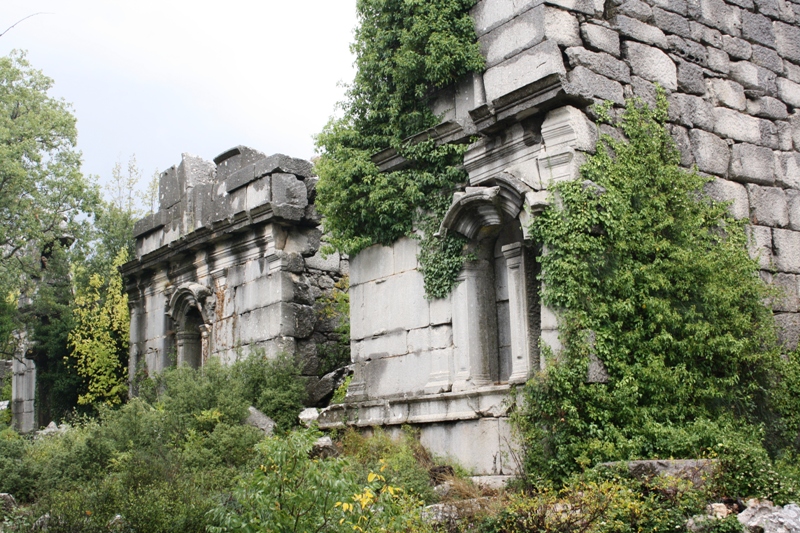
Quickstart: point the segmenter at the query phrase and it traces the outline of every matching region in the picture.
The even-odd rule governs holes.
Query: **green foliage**
[[[438,500],[431,487],[428,469],[436,464],[419,442],[417,433],[405,426],[401,434],[394,438],[379,428],[374,429],[372,435],[367,436],[354,430],[347,430],[342,439],[344,453],[352,457],[364,476],[370,471],[381,470],[389,483],[404,487],[412,494],[429,504]]]
[[[260,464],[251,474],[242,477],[230,500],[210,513],[217,525],[208,527],[209,531],[218,533],[231,532],[253,533],[278,531],[283,532],[409,532],[409,526],[419,521],[418,514],[421,502],[406,495],[402,489],[389,485],[379,472],[370,472],[365,481],[358,476],[346,458],[314,458],[312,452],[313,443],[319,435],[312,431],[298,430],[281,437],[268,437],[257,446]]]
[[[88,226],[85,214],[90,213],[98,198],[97,191],[80,173],[80,153],[75,147],[77,135],[74,118],[67,103],[47,95],[54,82],[29,64],[23,52],[14,51],[8,56],[0,58],[0,177],[0,279],[0,292],[5,296],[26,281],[25,276],[37,273],[40,267],[40,252],[67,236],[73,238],[80,236]]]
[[[345,275],[335,283],[332,290],[317,300],[319,306],[318,313],[321,320],[335,320],[334,332],[339,336],[336,344],[318,344],[317,348],[321,356],[321,365],[318,374],[321,376],[350,363],[350,312],[349,289],[349,277]]]
[[[130,320],[127,295],[124,291],[121,275],[117,268],[127,261],[127,249],[121,248],[106,279],[95,273],[90,277],[88,286],[76,296],[74,312],[75,326],[68,335],[68,341],[71,348],[78,374],[86,379],[88,389],[78,397],[78,404],[95,404],[101,402],[112,404],[120,403],[127,393],[127,369],[124,363],[127,359]]]
[[[349,255],[375,243],[388,245],[403,236],[411,234],[415,226],[424,227],[423,248],[429,252],[422,258],[429,297],[445,296],[454,282],[446,278],[453,273],[452,263],[462,264],[461,248],[449,240],[443,245],[433,238],[443,214],[442,205],[448,205],[455,187],[467,179],[460,167],[466,147],[457,145],[438,146],[431,140],[408,138],[436,125],[439,119],[431,112],[429,105],[437,90],[453,83],[462,75],[483,69],[483,61],[476,42],[473,22],[468,12],[476,0],[434,0],[426,2],[410,1],[360,0],[357,5],[360,22],[352,48],[356,55],[357,74],[343,106],[343,116],[330,122],[317,137],[317,147],[322,154],[316,166],[319,177],[317,204],[324,215],[332,246]],[[405,169],[382,174],[370,158],[375,153],[392,147],[409,162]],[[432,263],[443,258],[449,266],[441,269]]]
[[[547,251],[541,259],[544,302],[562,312],[561,337],[565,345],[563,353],[525,387],[525,409],[518,419],[529,448],[527,470],[554,481],[600,462],[640,458],[696,457],[711,453],[722,442],[734,447],[750,442],[775,452],[790,445],[797,436],[797,397],[789,397],[800,386],[778,355],[771,312],[763,305],[768,292],[758,276],[758,264],[748,257],[743,223],[730,218],[725,205],[708,199],[702,191],[706,178],[679,168],[679,156],[664,125],[668,112],[663,93],[654,109],[629,101],[618,125],[628,140],[620,142],[605,136],[581,170],[584,180],[555,185],[552,207],[533,223],[532,232]],[[603,362],[609,376],[608,383],[587,383],[587,370],[590,354]],[[777,427],[765,440],[760,424]]]

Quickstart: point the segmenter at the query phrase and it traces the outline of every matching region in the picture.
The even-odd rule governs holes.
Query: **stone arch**
[[[211,317],[207,315],[205,303],[206,299],[212,296],[211,290],[204,285],[189,282],[180,286],[171,295],[167,311],[167,315],[172,318],[175,328],[175,339],[176,361],[177,365],[185,365],[195,368],[203,367],[208,356],[209,344],[208,336],[211,330]]]
[[[540,211],[543,206],[530,200],[536,196],[530,187],[509,174],[502,173],[477,187],[470,187],[463,193],[457,194],[443,221],[439,232],[454,231],[468,238],[477,258],[465,266],[453,295],[453,317],[454,341],[459,350],[454,390],[498,383],[520,383],[527,380],[532,369],[539,366],[538,340],[541,329],[541,315],[536,278],[535,253],[526,238],[525,226],[531,216]]]

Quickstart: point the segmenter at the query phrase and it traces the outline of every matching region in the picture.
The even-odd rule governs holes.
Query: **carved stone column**
[[[522,243],[514,243],[503,246],[501,250],[506,260],[508,283],[511,335],[512,368],[508,383],[524,383],[528,379],[530,371],[530,353],[531,349],[528,320],[528,302],[527,285],[525,277],[526,269]]]
[[[456,354],[456,373],[452,391],[458,391],[490,384],[489,361],[493,358],[497,359],[497,321],[494,303],[494,288],[491,264],[486,260],[479,260],[465,264],[453,294],[453,331]]]

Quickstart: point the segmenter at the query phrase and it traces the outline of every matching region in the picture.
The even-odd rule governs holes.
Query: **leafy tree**
[[[85,214],[91,212],[98,198],[96,189],[80,173],[81,155],[76,148],[76,122],[67,103],[47,95],[54,82],[39,71],[32,68],[22,52],[16,51],[0,59],[0,287],[4,295],[21,288],[26,275],[37,272],[41,265],[41,253],[53,244],[76,237],[84,231],[87,225]]]
[[[126,365],[129,336],[129,314],[127,296],[123,290],[121,275],[117,269],[128,260],[127,250],[123,248],[118,253],[108,277],[108,285],[100,274],[92,274],[87,287],[80,289],[75,299],[75,325],[68,337],[78,374],[87,379],[87,391],[78,397],[79,404],[91,404],[98,403],[115,404],[121,402],[127,391],[127,370]]]

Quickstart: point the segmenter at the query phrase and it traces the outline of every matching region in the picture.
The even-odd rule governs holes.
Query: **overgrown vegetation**
[[[465,145],[438,145],[431,139],[408,139],[437,124],[439,120],[428,107],[436,91],[453,83],[462,75],[483,69],[483,61],[476,42],[473,22],[468,12],[476,0],[434,0],[427,2],[400,2],[381,0],[358,0],[359,25],[352,48],[356,56],[357,74],[342,106],[343,116],[330,122],[317,137],[317,148],[322,154],[315,167],[319,175],[317,204],[324,215],[332,246],[349,255],[375,243],[387,245],[419,228],[423,232],[421,260],[426,283],[425,290],[430,297],[443,297],[449,292],[462,264],[462,242],[455,235],[439,240],[433,237],[448,206],[455,187],[467,179],[461,167]],[[382,174],[371,158],[375,153],[388,148],[394,148],[409,163],[402,169]]]
[[[743,222],[730,218],[724,204],[712,201],[701,192],[707,179],[679,168],[679,156],[666,129],[667,103],[662,93],[654,110],[634,101],[629,102],[618,125],[627,141],[604,137],[582,170],[583,180],[555,185],[553,205],[533,224],[532,232],[548,251],[541,259],[544,302],[560,311],[564,351],[525,387],[525,409],[516,417],[528,447],[526,470],[539,483],[561,483],[571,474],[605,461],[650,458],[721,456],[726,466],[725,491],[734,496],[770,496],[782,500],[798,496],[795,489],[769,487],[768,472],[775,473],[771,460],[796,452],[800,414],[797,354],[781,359],[770,310],[763,304],[769,293],[758,275],[758,263],[748,256]],[[589,383],[587,377],[590,357],[600,360],[608,376],[606,383]],[[610,121],[607,108],[599,114]]]

